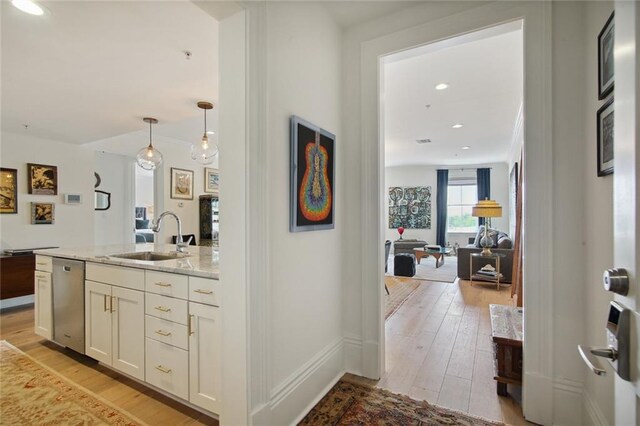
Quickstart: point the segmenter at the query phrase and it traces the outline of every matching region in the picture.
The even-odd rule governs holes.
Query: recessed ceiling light
[[[22,11],[29,14],[39,16],[44,14],[44,10],[40,6],[34,2],[29,0],[12,0],[12,4],[17,8]]]
[[[450,86],[446,83],[441,83],[435,86],[436,91],[437,90],[444,90],[448,88]]]
[[[468,150],[472,148],[469,146],[464,146],[460,149],[464,150]]]
[[[452,125],[452,128],[456,129],[464,127],[463,126],[463,124],[459,123],[455,123],[457,124]]]
[[[427,139],[420,139],[416,140],[416,143],[421,144],[431,143],[432,142],[431,139],[425,138]]]

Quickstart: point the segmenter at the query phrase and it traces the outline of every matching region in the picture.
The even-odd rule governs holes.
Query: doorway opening
[[[140,167],[135,167],[134,189],[135,197],[135,239],[136,243],[153,243],[155,234],[152,229],[152,221],[156,218],[155,199],[155,171],[151,170],[146,170]]]
[[[380,130],[384,147],[384,202],[385,270],[382,306],[385,365],[378,386],[422,400],[494,420],[511,423],[523,421],[520,386],[514,384],[522,370],[509,372],[508,396],[499,396],[506,390],[494,380],[491,312],[498,322],[502,308],[522,317],[521,266],[518,244],[520,232],[517,196],[523,149],[524,59],[523,20],[517,20],[380,57]],[[495,214],[483,213],[476,204],[485,199],[494,200],[499,207]],[[486,220],[488,238],[482,242]],[[508,325],[518,327],[522,336],[522,322]],[[485,245],[493,252],[482,254]],[[492,304],[506,307],[489,310]]]

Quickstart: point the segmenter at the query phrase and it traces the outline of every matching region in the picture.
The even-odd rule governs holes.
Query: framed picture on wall
[[[296,116],[292,116],[290,120],[290,152],[291,156],[290,165],[290,232],[321,230],[334,228],[335,192],[334,182],[335,142],[335,135]]]
[[[28,183],[28,194],[47,195],[57,195],[58,184],[57,183],[57,166],[43,165],[39,164],[27,163]]]
[[[175,168],[171,168],[171,186],[170,197],[173,199],[182,199],[193,200],[193,179],[194,171]]]
[[[219,193],[219,170],[212,168],[205,168],[205,182],[204,191],[207,193]]]
[[[614,107],[613,96],[597,111],[597,170],[598,176],[604,176],[613,173],[614,157]]]
[[[31,224],[53,224],[55,219],[55,203],[31,202]]]
[[[17,170],[8,168],[0,168],[0,213],[5,214],[13,214],[17,213]]]
[[[598,36],[598,100],[604,99],[607,95],[613,91],[614,85],[614,13],[612,13]]]

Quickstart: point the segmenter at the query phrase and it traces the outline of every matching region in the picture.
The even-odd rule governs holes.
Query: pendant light
[[[191,148],[191,155],[192,159],[203,165],[211,164],[215,156],[218,152],[218,147],[214,140],[210,141],[208,136],[206,120],[206,111],[212,109],[213,109],[213,103],[201,101],[196,105],[204,111],[204,132],[201,141],[192,145]]]
[[[149,145],[138,152],[136,157],[138,165],[142,168],[146,170],[154,170],[161,164],[163,159],[162,154],[158,150],[153,147],[152,142],[152,125],[158,123],[157,119],[148,117],[144,117],[142,121],[149,123]]]

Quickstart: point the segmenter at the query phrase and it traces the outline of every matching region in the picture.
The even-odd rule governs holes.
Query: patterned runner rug
[[[436,406],[424,401],[417,401],[405,396],[394,394],[388,391],[364,385],[351,383],[342,378],[299,424],[304,426],[363,425],[382,425],[391,426],[422,425],[461,425],[468,426],[472,425],[485,426],[502,424],[471,416],[455,411]]]
[[[0,343],[0,423],[4,425],[71,425],[96,425],[100,424],[117,425],[147,425],[147,424],[122,411],[103,399],[78,385],[72,383],[2,339]]]
[[[385,320],[395,313],[406,300],[416,291],[420,284],[420,282],[412,279],[392,276],[385,276],[385,283],[389,291],[389,295],[386,295],[385,314]]]

